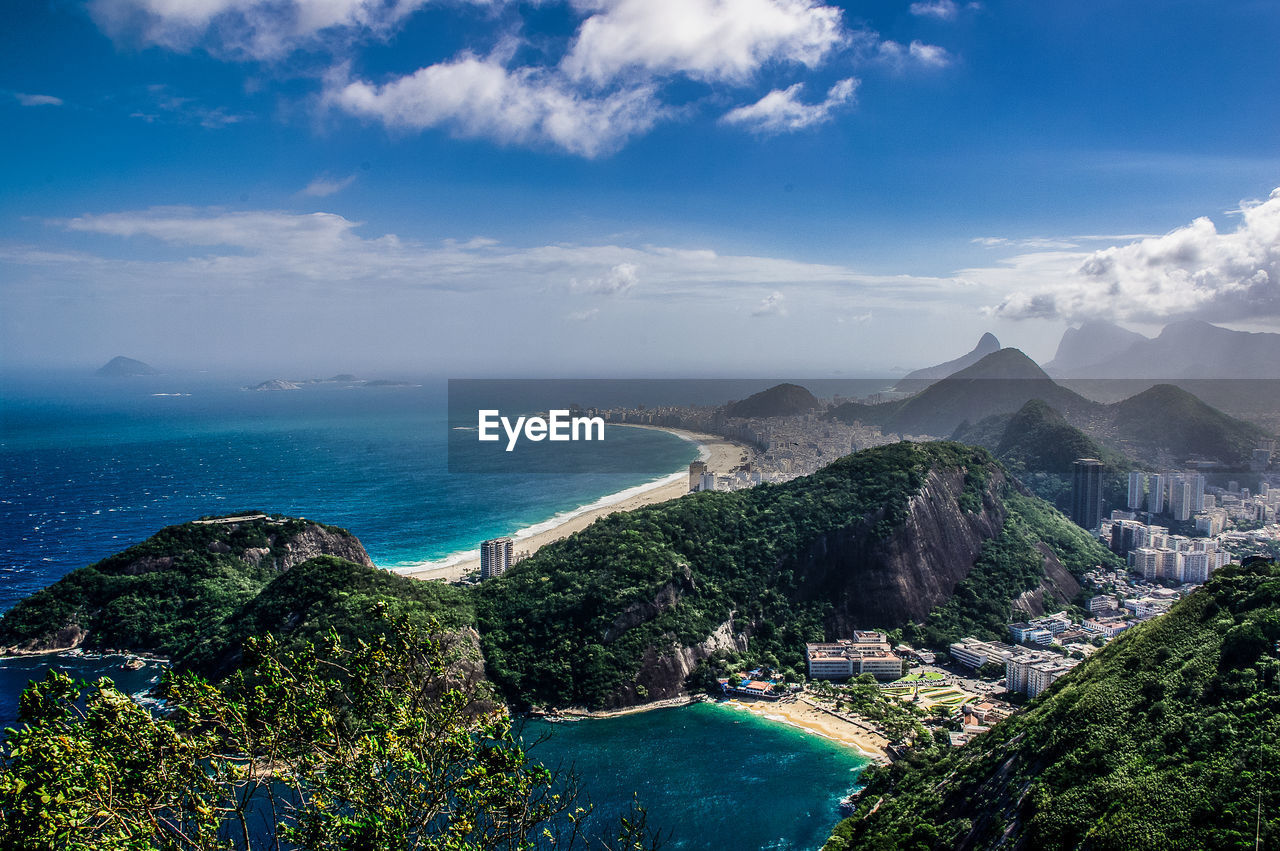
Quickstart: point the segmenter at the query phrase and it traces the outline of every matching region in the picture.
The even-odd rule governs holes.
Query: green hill
[[[792,416],[822,408],[822,404],[808,389],[795,384],[783,383],[754,394],[743,400],[731,403],[725,407],[725,416],[737,418],[758,418]]]
[[[1271,849],[1280,838],[1280,592],[1280,565],[1260,559],[1246,565],[1225,568],[1166,615],[1130,630],[1050,688],[1027,709],[965,746],[925,764],[870,771],[856,814],[839,825],[825,849],[1063,849]]]
[[[1100,443],[1072,424],[1042,400],[1033,399],[1012,415],[996,415],[971,426],[965,423],[952,436],[953,440],[986,447],[1037,495],[1064,511],[1069,509],[1074,459],[1090,457],[1100,459],[1105,463],[1104,499],[1111,508],[1124,506],[1127,495],[1127,472],[1138,468],[1137,463]]]
[[[72,648],[144,650],[179,657],[192,653],[221,622],[239,610],[276,578],[312,556],[330,555],[373,566],[360,542],[346,531],[302,520],[249,512],[236,522],[194,522],[165,528],[147,540],[88,567],[81,568],[16,604],[0,618],[0,647],[11,646],[30,651]]]
[[[889,433],[942,436],[951,434],[964,423],[975,423],[992,416],[1015,413],[1031,399],[1040,399],[1060,411],[1069,412],[1074,416],[1087,416],[1100,406],[1057,384],[1033,361],[1018,349],[1005,348],[985,356],[976,363],[932,384],[917,394],[897,401],[871,406],[849,403],[837,407],[830,412],[834,418],[849,422],[854,420],[877,425]]]
[[[901,443],[856,453],[800,480],[731,493],[704,493],[601,520],[584,531],[545,548],[479,589],[477,612],[489,673],[514,701],[527,704],[617,706],[679,694],[702,661],[738,654],[778,668],[802,670],[802,643],[869,627],[909,627],[918,638],[939,644],[973,631],[996,638],[1011,615],[1012,601],[1026,591],[1043,605],[1069,602],[1079,591],[1074,576],[1113,557],[1051,508],[1020,489],[986,451],[948,443]]]
[[[1138,458],[1167,454],[1179,460],[1194,456],[1217,460],[1235,469],[1248,469],[1250,454],[1261,441],[1273,437],[1259,427],[1230,416],[1208,405],[1187,391],[1170,384],[1159,384],[1113,406],[1111,424],[1116,442]]]

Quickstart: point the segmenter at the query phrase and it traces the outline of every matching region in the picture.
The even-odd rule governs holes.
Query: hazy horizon
[[[1193,317],[1236,329],[1280,331],[1280,110],[1273,87],[1280,74],[1280,8],[1264,3],[1080,4],[1067,8],[938,0],[828,4],[814,0],[511,2],[220,0],[188,5],[136,0],[20,4],[0,38],[3,55],[0,223],[0,369],[92,369],[121,354],[170,370],[213,369],[271,377],[342,372],[453,375],[752,376],[892,376],[966,354],[986,331],[1044,364],[1068,326],[1103,317],[1152,337],[1168,322]]]

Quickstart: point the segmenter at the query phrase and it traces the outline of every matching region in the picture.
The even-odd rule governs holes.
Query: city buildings
[[[1023,651],[1010,656],[1006,661],[1006,691],[1026,694],[1030,698],[1035,698],[1061,676],[1075,667],[1080,660],[1070,658],[1048,651]]]

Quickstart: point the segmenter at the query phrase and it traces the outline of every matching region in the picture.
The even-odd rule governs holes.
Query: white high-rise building
[[[1193,513],[1194,497],[1194,492],[1192,484],[1185,480],[1174,479],[1170,486],[1170,501],[1169,512],[1172,517],[1179,521],[1188,521]]]
[[[1165,501],[1164,498],[1166,477],[1160,474],[1152,474],[1149,479],[1147,511],[1153,514],[1163,514]]]
[[[500,576],[513,564],[513,540],[507,537],[483,541],[481,545],[481,581]]]
[[[1144,501],[1146,481],[1147,477],[1145,473],[1138,471],[1133,471],[1129,473],[1127,506],[1129,510],[1136,511],[1141,509]]]

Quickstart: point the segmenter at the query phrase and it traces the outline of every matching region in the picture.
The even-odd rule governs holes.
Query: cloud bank
[[[990,310],[993,316],[1012,318],[1060,318],[1072,321],[1101,317],[1142,322],[1158,322],[1191,317],[1214,321],[1280,319],[1280,187],[1264,201],[1241,202],[1238,227],[1224,233],[1206,216],[1168,233],[1088,253],[1045,252],[1021,255],[1007,263],[1039,285],[1014,290]],[[982,277],[1002,277],[998,270],[966,270],[962,275]]]

